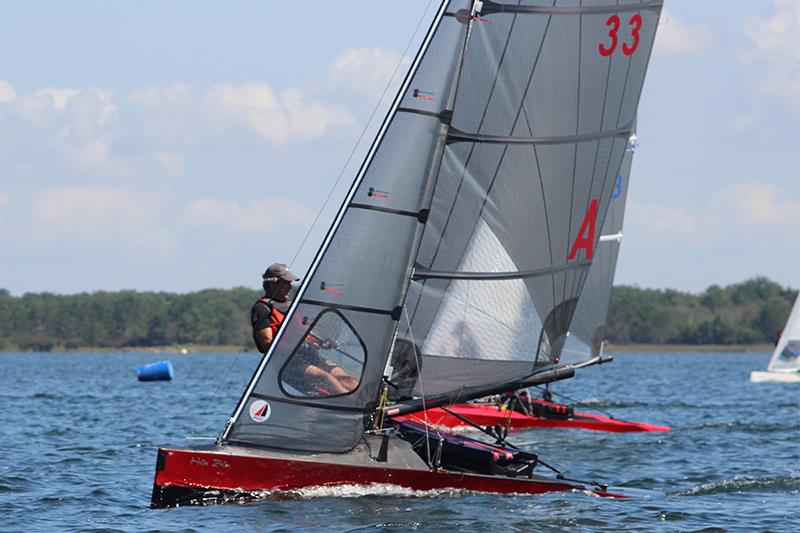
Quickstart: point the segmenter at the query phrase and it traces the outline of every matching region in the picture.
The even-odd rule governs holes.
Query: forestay
[[[225,442],[314,451],[348,451],[360,440],[365,416],[375,411],[388,355],[394,346],[392,381],[402,380],[409,395],[446,393],[475,385],[504,383],[556,362],[597,245],[603,215],[607,210],[632,128],[662,1],[558,0],[505,3],[463,1],[444,1],[402,88],[272,347],[254,377],[222,438]],[[310,363],[345,374],[352,385],[338,386],[301,379]],[[398,376],[397,369],[411,366],[413,372]],[[407,365],[420,354],[421,364]]]

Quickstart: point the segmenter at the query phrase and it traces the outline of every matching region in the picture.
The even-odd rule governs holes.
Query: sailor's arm
[[[260,346],[264,347],[265,350],[270,347],[273,340],[273,334],[272,329],[270,326],[255,331],[255,335],[258,339]]]

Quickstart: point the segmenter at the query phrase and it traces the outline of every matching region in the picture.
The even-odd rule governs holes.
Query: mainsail
[[[800,372],[800,295],[798,295],[791,311],[785,327],[776,346],[768,367],[768,371],[775,372]]]
[[[570,330],[570,340],[575,342],[568,342],[562,361],[576,362],[601,355],[602,343],[608,339],[607,322],[611,295],[618,256],[622,240],[624,216],[631,170],[636,144],[635,133],[629,141],[620,171],[615,181],[612,195],[588,278],[585,282]]]
[[[257,370],[222,437],[222,442],[309,451],[345,452],[361,439],[365,418],[377,408],[387,360],[398,368],[402,354],[418,361],[408,387],[409,396],[440,395],[478,385],[503,385],[556,363],[597,246],[603,214],[607,211],[633,126],[662,1],[532,0],[509,2],[444,0],[395,101],[274,342]],[[345,372],[355,384],[342,391],[303,381],[303,368],[316,359]]]

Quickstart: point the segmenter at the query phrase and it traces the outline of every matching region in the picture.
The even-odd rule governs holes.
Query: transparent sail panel
[[[793,372],[800,371],[800,295],[795,302],[786,324],[768,367],[769,371],[778,371]]]
[[[624,158],[622,166],[613,186],[611,200],[603,225],[601,235],[588,277],[584,285],[570,330],[570,335],[561,360],[562,363],[574,363],[584,361],[599,355],[602,342],[608,339],[607,323],[611,294],[618,256],[621,245],[625,207],[633,157],[633,141],[629,141],[629,145]]]
[[[439,302],[439,308],[422,345],[422,353],[453,357],[464,357],[470,359],[485,359],[530,361],[532,351],[540,335],[541,325],[532,300],[524,281],[518,279],[502,281],[483,280],[479,281],[455,280],[448,282],[444,294],[430,294],[426,296]],[[485,223],[480,223],[467,250],[459,270],[468,272],[513,271],[515,266],[497,238]],[[437,290],[436,284],[430,283],[427,288],[429,293]]]

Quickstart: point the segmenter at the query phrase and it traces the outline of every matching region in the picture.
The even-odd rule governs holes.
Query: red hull
[[[515,411],[511,412],[492,404],[462,404],[448,407],[449,410],[468,419],[478,425],[483,426],[506,425],[510,419],[509,428],[514,429],[537,428],[576,428],[599,431],[614,432],[670,432],[670,427],[651,424],[625,421],[587,413],[575,413],[573,417],[562,419],[550,419],[526,415]],[[459,428],[470,427],[464,421],[439,408],[427,410],[427,424],[445,428]],[[425,418],[420,412],[404,417],[421,422],[426,422]]]
[[[279,492],[319,486],[391,484],[415,490],[458,489],[482,492],[534,494],[557,491],[588,490],[602,497],[626,497],[621,495],[586,488],[580,484],[537,476],[532,479],[381,466],[333,463],[299,458],[282,458],[268,452],[262,454],[246,448],[224,447],[211,449],[160,449],[152,502],[152,506],[159,507],[193,504],[219,503],[233,499],[255,499],[261,491]]]

